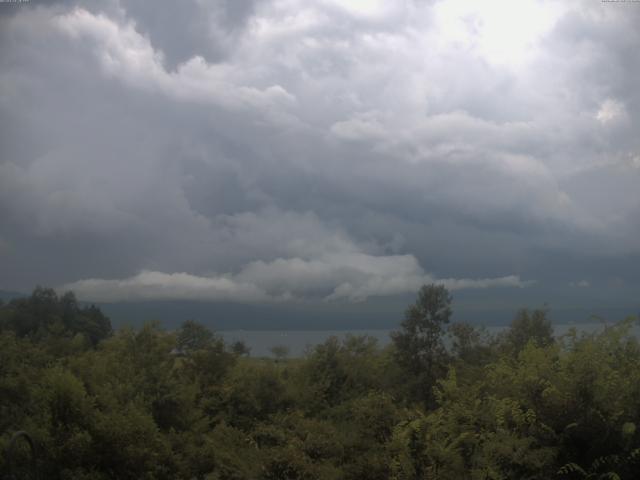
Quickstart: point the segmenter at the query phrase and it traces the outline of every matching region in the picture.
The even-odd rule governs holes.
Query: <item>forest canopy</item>
[[[638,478],[640,471],[640,345],[632,330],[639,319],[629,318],[591,333],[573,331],[556,337],[546,309],[517,311],[511,326],[496,336],[470,324],[450,323],[453,299],[443,286],[424,285],[387,347],[381,348],[374,338],[362,336],[331,337],[301,358],[291,358],[281,346],[273,346],[274,358],[251,358],[245,344],[227,344],[222,337],[195,321],[186,321],[178,331],[166,331],[157,323],[113,331],[108,318],[96,306],[81,306],[71,292],[59,296],[52,290],[38,287],[31,296],[0,305],[0,478],[28,478],[73,479],[319,479],[461,479]],[[10,440],[17,431],[25,431],[34,442],[35,457],[23,442]]]

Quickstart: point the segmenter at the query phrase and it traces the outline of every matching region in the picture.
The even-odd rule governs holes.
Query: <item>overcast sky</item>
[[[171,299],[232,300],[242,302],[358,301],[415,292],[422,283],[440,281],[453,290],[482,289],[491,297],[554,291],[554,298],[629,304],[638,303],[640,266],[640,2],[569,1],[287,0],[153,1],[132,0],[32,2],[0,6],[0,289],[30,290],[36,283],[72,289],[84,300]]]

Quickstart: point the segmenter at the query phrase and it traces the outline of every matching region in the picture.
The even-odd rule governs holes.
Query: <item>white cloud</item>
[[[628,116],[625,105],[621,102],[617,100],[609,98],[602,102],[598,111],[596,114],[596,119],[604,125],[610,124],[617,121],[621,121],[627,118]]]
[[[177,299],[181,300],[242,301],[265,301],[268,296],[253,285],[237,283],[232,279],[223,276],[217,277],[205,277],[192,275],[185,273],[167,273],[152,271],[143,271],[132,277],[118,280],[90,279],[81,280],[61,286],[59,290],[73,290],[82,300],[111,302],[117,301],[157,300]]]
[[[175,72],[166,71],[162,52],[155,51],[148,38],[138,33],[133,22],[129,22],[122,25],[103,14],[96,15],[84,9],[78,8],[70,13],[58,16],[54,21],[61,30],[76,40],[93,42],[96,56],[105,72],[137,88],[146,90],[155,89],[179,100],[210,102],[228,108],[259,108],[264,109],[295,104],[295,97],[278,84],[262,88],[250,85],[243,85],[233,82],[240,77],[234,66],[227,64],[209,64],[200,56],[194,56],[186,62],[179,65]]]
[[[384,138],[386,130],[377,118],[376,112],[368,112],[355,115],[350,119],[334,123],[330,128],[330,132],[339,138],[349,140],[354,140],[373,141]]]
[[[516,2],[497,0],[485,0],[479,3],[462,0],[437,1],[434,8],[441,38],[447,41],[454,42],[476,52],[489,61],[499,65],[518,66],[530,60],[532,52],[536,52],[537,43],[554,25],[562,13],[561,5],[531,0],[523,0]]]
[[[236,274],[200,276],[183,273],[167,273],[152,271],[143,271],[132,277],[120,280],[94,279],[81,280],[61,286],[58,290],[73,290],[81,299],[91,301],[121,301],[166,299],[185,300],[229,300],[246,302],[283,301],[296,301],[314,299],[359,302],[373,296],[386,296],[416,292],[424,284],[435,283],[442,284],[451,290],[515,287],[522,288],[530,284],[513,275],[495,278],[475,279],[439,279],[424,272],[413,255],[374,256],[361,253],[326,254],[318,259],[307,260],[299,258],[279,258],[269,262],[255,261],[246,265]]]
[[[416,275],[396,275],[372,276],[361,284],[354,284],[350,282],[344,282],[337,286],[327,299],[334,300],[348,299],[350,301],[362,301],[371,296],[397,295],[416,292],[422,285],[434,283],[443,285],[451,291],[473,289],[502,288],[522,288],[532,285],[533,281],[522,281],[519,276],[511,275],[502,277],[479,279],[440,279],[424,273]]]

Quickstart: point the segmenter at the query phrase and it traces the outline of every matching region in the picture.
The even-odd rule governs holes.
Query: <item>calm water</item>
[[[259,331],[231,330],[218,332],[224,337],[225,341],[230,342],[237,340],[243,340],[251,349],[251,356],[257,357],[266,356],[272,356],[270,349],[275,346],[286,346],[289,350],[289,355],[293,357],[303,355],[305,350],[323,342],[331,336],[342,338],[349,334],[354,335],[366,335],[376,338],[381,347],[391,342],[389,335],[392,330],[385,329],[383,330],[333,330],[311,331]],[[557,336],[566,333],[572,326],[580,331],[589,332],[604,328],[601,323],[579,323],[577,324],[554,324],[554,331]],[[497,333],[506,327],[485,327],[489,333]],[[637,335],[639,330],[635,329]]]

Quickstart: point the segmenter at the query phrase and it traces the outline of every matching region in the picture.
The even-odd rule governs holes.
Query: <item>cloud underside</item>
[[[513,275],[496,278],[476,279],[438,279],[415,268],[415,261],[412,257],[386,258],[362,257],[357,259],[359,267],[333,263],[344,259],[327,258],[310,262],[299,259],[279,259],[270,263],[258,262],[248,265],[238,274],[199,276],[184,273],[166,273],[154,271],[143,271],[132,277],[117,280],[103,279],[89,279],[77,281],[60,287],[61,291],[73,290],[82,300],[104,302],[158,300],[178,300],[256,302],[292,302],[315,300],[360,302],[372,297],[415,293],[422,285],[435,283],[446,287],[450,290],[479,289],[502,287],[525,287],[530,284]],[[383,271],[390,266],[388,273]]]
[[[143,3],[132,0],[83,1],[24,6],[0,17],[0,229],[0,285],[24,290],[39,282],[75,289],[81,298],[100,300],[172,298],[245,301],[354,300],[414,292],[424,283],[443,283],[451,289],[527,286],[526,278],[578,292],[581,278],[634,280],[639,256],[640,168],[638,61],[640,9],[612,4],[526,0],[517,3],[441,1],[355,2],[284,0]]]

